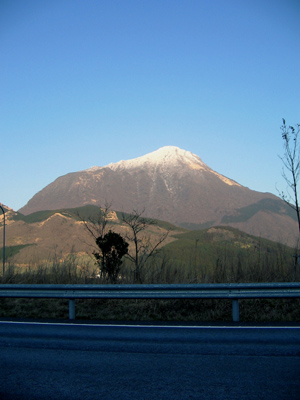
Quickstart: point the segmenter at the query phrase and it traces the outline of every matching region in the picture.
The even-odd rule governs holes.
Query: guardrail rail
[[[268,298],[300,298],[300,282],[292,283],[250,283],[228,284],[129,284],[116,285],[94,284],[75,285],[67,284],[0,284],[0,298],[57,298],[69,300],[69,319],[75,319],[75,300],[78,299],[172,299],[232,299],[232,317],[234,322],[239,322],[239,299]]]

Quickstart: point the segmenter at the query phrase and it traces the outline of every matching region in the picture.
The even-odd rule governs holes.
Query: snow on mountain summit
[[[120,161],[116,163],[112,163],[107,166],[113,170],[122,169],[131,169],[140,168],[144,166],[150,167],[153,166],[157,167],[160,166],[165,166],[176,167],[184,164],[188,166],[193,169],[203,169],[207,167],[198,156],[188,151],[180,149],[179,147],[173,146],[165,146],[155,151],[140,157],[134,159],[123,161],[125,160]]]
[[[151,175],[159,172],[165,175],[170,173],[170,171],[174,172],[180,170],[180,172],[186,171],[187,174],[191,170],[205,171],[216,176],[221,180],[228,185],[240,186],[238,183],[216,172],[203,162],[200,157],[189,151],[187,151],[175,146],[166,146],[160,148],[157,150],[140,157],[134,159],[124,160],[114,163],[108,164],[105,168],[108,168],[114,171],[120,171],[125,170],[129,171],[140,170],[147,170]],[[89,173],[93,173],[103,168],[104,167],[93,167],[87,170]]]

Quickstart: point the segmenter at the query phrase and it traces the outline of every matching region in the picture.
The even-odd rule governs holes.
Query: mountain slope
[[[135,209],[140,210],[144,209],[147,216],[171,222],[176,224],[217,225],[222,224],[235,226],[252,234],[257,234],[275,240],[279,240],[290,244],[295,232],[295,225],[293,220],[284,208],[281,200],[272,194],[253,191],[222,175],[211,169],[195,154],[172,146],[168,146],[133,160],[122,161],[102,167],[94,167],[87,170],[71,173],[60,177],[39,192],[19,211],[24,214],[28,214],[38,211],[77,207],[89,204],[100,205],[110,202],[113,209],[129,212]],[[244,209],[256,205],[254,214],[250,215],[243,221],[236,221],[235,217]],[[264,200],[273,201],[271,209],[265,207]],[[256,218],[261,210],[262,216]],[[270,220],[275,222],[266,224]]]
[[[88,232],[84,225],[82,219],[88,221],[89,217],[96,221],[99,214],[99,208],[95,206],[85,206],[79,208],[37,212],[26,216],[12,210],[6,211],[6,237],[7,257],[13,256],[12,262],[19,264],[30,265],[36,264],[47,261],[52,262],[56,260],[63,259],[70,253],[82,255],[87,254],[91,255],[93,250],[97,249],[94,239]],[[169,243],[174,240],[173,236],[186,230],[182,228],[178,228],[164,221],[155,220],[156,224],[148,228],[145,232],[154,242],[158,240],[162,234],[169,230],[171,231],[163,244]],[[111,211],[111,216],[109,220],[107,228],[119,233],[125,237],[128,227],[123,223],[119,212]],[[3,219],[0,215],[0,237],[2,237],[3,231]],[[92,262],[95,260],[91,258]]]

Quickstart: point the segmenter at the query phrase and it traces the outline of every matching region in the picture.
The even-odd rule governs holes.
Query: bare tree
[[[76,216],[78,217],[83,224],[85,229],[88,233],[94,240],[94,244],[100,236],[102,239],[107,232],[109,224],[111,223],[111,208],[110,210],[111,204],[106,201],[104,207],[99,207],[97,212],[90,213],[87,215],[77,212]],[[84,242],[95,250],[98,247],[89,243]]]
[[[133,250],[128,252],[127,256],[134,264],[134,278],[135,282],[140,283],[142,282],[142,271],[147,261],[157,253],[161,244],[165,241],[169,233],[169,230],[162,232],[158,239],[154,243],[149,234],[145,232],[150,226],[157,226],[157,222],[154,220],[143,216],[145,210],[140,211],[134,210],[131,214],[126,214],[122,213],[122,221],[128,229],[128,233],[124,235],[126,239],[133,244]]]
[[[284,145],[284,153],[282,157],[280,157],[283,163],[283,168],[282,175],[284,179],[287,184],[287,188],[286,192],[283,191],[279,192],[279,195],[283,201],[295,210],[297,216],[299,235],[300,233],[300,212],[299,207],[298,188],[298,184],[300,173],[300,155],[299,140],[300,124],[297,124],[296,127],[291,126],[287,126],[284,118],[283,120],[283,124],[281,127],[281,132]]]
[[[128,244],[119,233],[114,232],[108,228],[112,223],[114,213],[111,209],[111,203],[106,202],[104,208],[100,207],[96,213],[95,212],[91,215],[84,215],[77,213],[77,217],[82,221],[86,230],[94,240],[94,245],[88,244],[94,249],[93,254],[96,259],[96,262],[100,270],[100,277],[105,278],[112,283],[116,283],[122,262],[122,258],[128,252]]]

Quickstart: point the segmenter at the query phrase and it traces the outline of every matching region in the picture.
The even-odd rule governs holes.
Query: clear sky
[[[0,0],[0,165],[1,171],[0,202],[17,210],[24,205],[36,193],[58,177],[67,173],[138,157],[168,145],[176,146],[194,153],[216,171],[254,190],[276,193],[276,185],[285,190],[281,175],[282,165],[278,155],[283,153],[280,131],[283,116],[290,126],[300,122],[300,0],[76,0]]]

